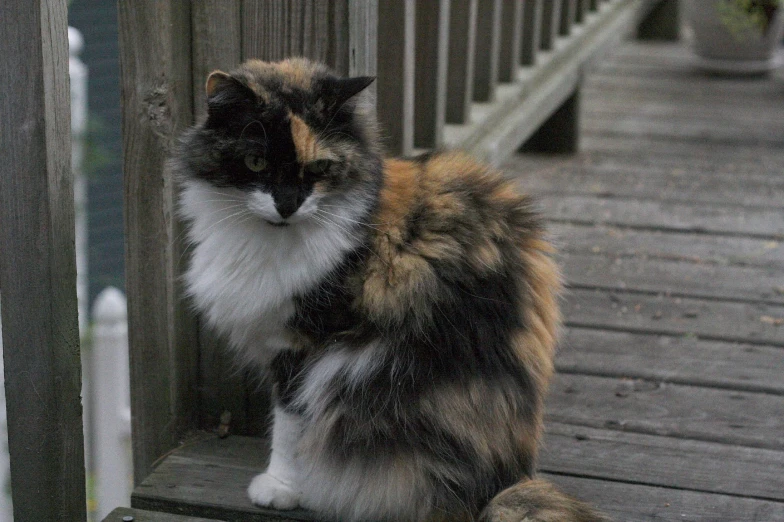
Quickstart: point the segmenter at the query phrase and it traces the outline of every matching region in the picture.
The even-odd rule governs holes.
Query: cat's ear
[[[359,76],[361,77],[341,78],[330,78],[324,87],[322,95],[329,106],[338,108],[368,87],[377,78],[370,76]]]
[[[217,70],[208,75],[205,87],[207,98],[208,110],[208,114],[215,122],[222,121],[224,117],[237,109],[246,109],[251,103],[256,103],[257,99],[255,93],[238,79],[224,72]]]

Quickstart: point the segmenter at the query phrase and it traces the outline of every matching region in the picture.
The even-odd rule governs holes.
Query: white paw
[[[269,507],[281,510],[288,510],[296,508],[298,505],[300,495],[292,486],[267,473],[263,473],[255,477],[250,484],[247,491],[252,502],[257,505],[264,507]]]

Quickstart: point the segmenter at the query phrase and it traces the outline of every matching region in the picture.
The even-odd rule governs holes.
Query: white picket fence
[[[77,30],[69,27],[69,67],[71,87],[72,165],[75,177],[74,182],[76,242],[77,292],[79,307],[79,323],[82,340],[83,395],[85,440],[85,454],[88,480],[94,485],[88,507],[89,520],[101,521],[116,507],[129,506],[132,480],[127,310],[125,295],[114,287],[102,291],[96,299],[92,311],[92,321],[88,323],[87,244],[87,184],[83,170],[85,132],[87,128],[87,66],[78,58],[84,46],[83,38]],[[0,335],[0,522],[13,522],[12,505],[8,487],[10,480],[2,350],[2,335]]]

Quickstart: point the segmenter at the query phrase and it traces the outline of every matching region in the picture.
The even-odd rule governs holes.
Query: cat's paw
[[[250,484],[247,491],[250,498],[253,503],[259,506],[272,508],[282,510],[288,510],[296,508],[299,503],[299,493],[290,485],[267,473],[263,473],[255,477]]]

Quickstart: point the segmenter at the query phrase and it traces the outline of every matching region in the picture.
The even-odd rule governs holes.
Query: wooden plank
[[[700,297],[738,301],[757,302],[784,305],[784,269],[779,269],[724,265],[673,260],[651,260],[644,257],[617,257],[584,253],[564,253],[559,257],[569,286],[581,288],[597,288],[622,291],[627,290],[666,294],[678,297]]]
[[[393,155],[409,155],[413,153],[414,133],[414,48],[415,4],[414,0],[380,0],[379,7],[378,41],[384,43],[378,46],[378,68],[377,91],[379,99],[384,101],[377,108],[379,122],[385,137],[386,150]]]
[[[450,33],[447,95],[446,122],[460,124],[468,122],[473,95],[474,61],[476,41],[478,6],[478,0],[452,0],[450,10]]]
[[[669,233],[658,231],[635,230],[612,227],[597,227],[554,223],[549,227],[560,250],[572,253],[607,253],[614,257],[627,257],[657,259],[703,263],[781,269],[784,265],[784,242],[744,238],[685,233]]]
[[[538,51],[540,46],[543,9],[543,4],[544,0],[525,0],[523,3],[523,27],[521,40],[520,65],[535,65]]]
[[[575,22],[578,24],[582,24],[585,20],[586,15],[587,17],[589,6],[589,0],[577,0],[576,5]]]
[[[197,120],[206,114],[205,82],[209,73],[217,69],[228,71],[239,65],[242,59],[241,0],[206,0],[192,4],[192,18],[193,90],[194,110]]]
[[[0,24],[0,65],[2,69],[0,109],[0,121],[4,121],[0,151],[0,281],[2,292],[2,329],[8,438],[14,518],[21,521],[56,520],[86,521],[80,363],[74,240],[74,200],[70,142],[70,103],[66,1],[5,2],[0,10],[4,23]]]
[[[628,293],[572,288],[564,304],[564,314],[568,325],[633,332],[681,336],[693,336],[704,339],[784,347],[784,325],[780,322],[784,317],[784,307],[779,304],[732,302],[636,293]]]
[[[746,344],[705,341],[688,337],[646,335],[571,327],[567,328],[560,343],[556,359],[558,371],[620,378],[629,377],[681,384],[784,395],[784,382],[781,378],[782,368],[781,350],[776,347],[755,346]]]
[[[731,207],[721,207],[713,204],[685,203],[622,197],[572,195],[541,196],[538,198],[548,219],[583,224],[598,224],[669,231],[705,233],[731,235],[777,240],[784,239],[784,214],[778,209],[750,208],[737,206]]]
[[[726,495],[618,482],[555,474],[541,473],[541,477],[555,483],[565,492],[594,505],[612,519],[627,522],[652,522],[666,520],[699,520],[715,522],[765,522],[784,519],[784,503]]]
[[[549,421],[581,426],[586,426],[684,439],[708,441],[749,447],[784,450],[784,418],[780,415],[782,399],[779,395],[685,385],[625,377],[607,377],[560,373],[555,377],[547,398],[547,417]],[[707,372],[709,368],[709,361],[703,361],[700,366]],[[784,369],[784,364],[778,363],[779,370]]]
[[[174,184],[165,161],[177,136],[192,121],[191,16],[189,4],[170,0],[122,0],[119,4],[121,78],[123,93],[122,119],[124,152],[123,168],[125,184],[126,276],[129,318],[130,372],[135,482],[140,482],[150,471],[154,461],[178,444],[184,432],[194,427],[198,365],[196,329],[187,307],[181,299],[182,246],[174,238],[182,238],[181,227],[176,221]]]
[[[499,67],[501,35],[502,0],[493,0],[485,5],[478,11],[477,26],[477,37],[475,45],[473,99],[480,102],[487,102],[495,100],[495,91],[499,76]]]
[[[521,41],[523,25],[522,21],[524,2],[519,0],[503,0],[501,12],[501,29],[498,74],[498,81],[503,82],[513,82],[517,80],[517,74],[520,61]]]
[[[102,522],[121,522],[125,521],[130,522],[220,522],[215,519],[198,518],[143,510],[127,508],[117,508],[110,513]]]
[[[553,423],[546,425],[546,434],[539,466],[542,471],[561,474],[577,474],[583,477],[605,479],[623,482],[780,501],[784,499],[784,452],[772,450],[615,431]]]
[[[443,142],[443,130],[446,112],[446,88],[448,57],[450,0],[418,1],[416,7],[416,24],[415,113],[414,147],[431,148],[440,146]]]
[[[521,189],[535,196],[586,195],[620,198],[658,199],[662,201],[683,203],[692,202],[707,204],[770,209],[780,208],[781,195],[784,191],[784,177],[772,173],[760,175],[760,167],[722,163],[712,167],[705,165],[696,168],[690,165],[673,166],[626,161],[622,158],[595,158],[583,157],[560,160],[545,156],[517,155],[501,167],[508,176],[518,180]]]
[[[133,507],[155,511],[174,512],[190,516],[197,516],[242,522],[271,522],[324,520],[302,510],[279,512],[254,506],[247,497],[246,489],[253,477],[265,469],[269,452],[268,442],[264,439],[232,436],[225,439],[214,437],[196,439],[165,459],[146,480],[135,489],[132,498]]]

